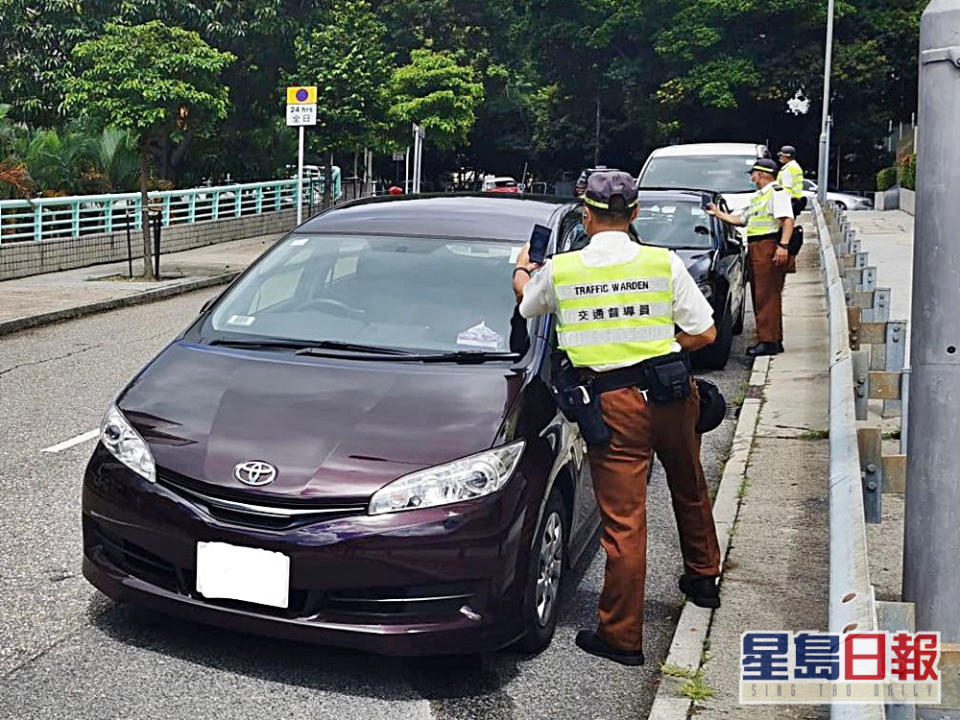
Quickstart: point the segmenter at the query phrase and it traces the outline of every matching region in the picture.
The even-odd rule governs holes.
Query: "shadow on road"
[[[402,658],[375,655],[363,652],[243,634],[152,612],[129,604],[115,605],[98,594],[92,599],[87,613],[93,627],[113,640],[123,644],[216,670],[312,690],[385,700],[428,700],[436,718],[460,718],[464,699],[470,702],[470,718],[512,718],[506,686],[520,672],[519,664],[531,659],[512,648],[485,655]],[[591,627],[595,621],[596,593],[579,593],[578,587],[597,550],[599,537],[595,536],[575,568],[568,571],[561,589],[562,612],[559,622],[565,626]]]

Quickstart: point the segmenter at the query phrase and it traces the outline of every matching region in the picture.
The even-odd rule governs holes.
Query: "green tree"
[[[140,157],[140,184],[142,208],[145,277],[153,279],[147,200],[149,168],[148,158],[155,147],[164,151],[176,143],[176,153],[186,149],[195,128],[221,120],[226,116],[228,108],[228,88],[220,83],[220,73],[234,58],[209,46],[196,33],[166,26],[159,20],[136,26],[108,25],[106,33],[99,38],[79,44],[73,51],[73,59],[82,72],[66,81],[66,105],[79,113],[129,132],[135,140]]]
[[[391,117],[405,132],[413,121],[425,127],[427,141],[439,148],[448,150],[467,144],[470,132],[476,120],[476,112],[484,97],[483,84],[476,79],[476,72],[470,65],[460,65],[450,53],[421,48],[411,52],[409,64],[394,70],[390,82],[390,88],[393,104],[390,110]]]
[[[393,59],[384,45],[386,27],[377,18],[367,0],[346,0],[334,4],[324,15],[322,23],[295,39],[296,71],[287,77],[288,84],[318,85],[317,125],[306,129],[311,147],[325,157],[337,148],[355,148],[366,145],[379,146],[382,141],[386,109],[385,88]],[[331,186],[328,164],[327,177],[324,183],[325,205],[330,203]]]

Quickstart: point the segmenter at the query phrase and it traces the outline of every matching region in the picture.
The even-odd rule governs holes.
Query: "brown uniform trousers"
[[[694,383],[691,394],[686,400],[665,404],[648,403],[637,388],[627,388],[605,393],[601,396],[603,415],[613,434],[609,447],[590,450],[589,461],[602,522],[601,542],[607,557],[604,584],[599,603],[599,635],[607,644],[629,651],[641,650],[642,640],[647,542],[646,497],[648,470],[654,450],[665,468],[678,527],[685,572],[692,575],[715,576],[719,574],[720,554],[709,496],[700,460],[700,439],[694,430],[699,414],[699,398]]]
[[[761,342],[783,342],[782,323],[782,294],[788,266],[774,266],[773,261],[779,236],[748,242],[748,257],[751,275],[751,293],[755,315],[757,340]]]

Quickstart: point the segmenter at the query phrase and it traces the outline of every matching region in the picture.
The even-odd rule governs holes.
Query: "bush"
[[[899,161],[899,177],[902,187],[911,190],[916,190],[916,155],[906,155]]]
[[[876,180],[876,186],[878,191],[884,191],[896,184],[897,178],[897,168],[893,167],[889,167],[881,170],[877,173]]]

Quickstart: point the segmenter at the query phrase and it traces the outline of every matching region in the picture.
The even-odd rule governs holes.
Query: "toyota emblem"
[[[235,478],[246,485],[253,486],[260,486],[268,484],[274,481],[277,475],[277,471],[275,467],[269,463],[258,461],[247,461],[236,465],[234,473]]]

